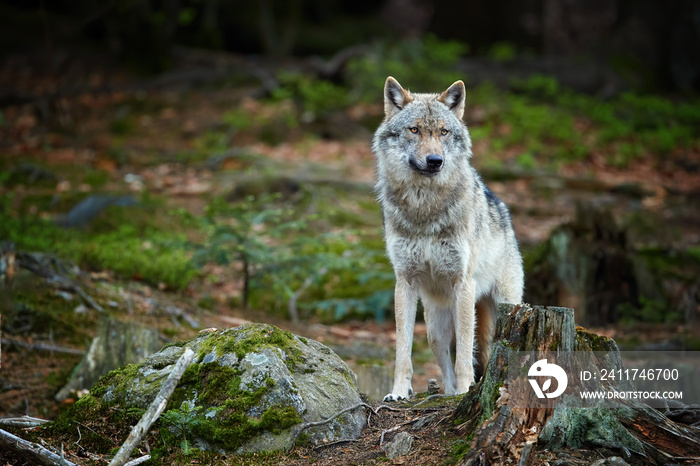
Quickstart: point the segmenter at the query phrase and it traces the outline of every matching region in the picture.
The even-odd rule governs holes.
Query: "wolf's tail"
[[[488,296],[476,303],[476,336],[475,334],[476,352],[475,381],[479,379],[485,372],[490,357],[495,324],[496,310],[496,305],[494,300]]]

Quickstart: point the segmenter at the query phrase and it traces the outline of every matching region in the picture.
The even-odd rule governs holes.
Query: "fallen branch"
[[[402,423],[402,424],[397,425],[389,429],[383,430],[380,437],[379,445],[381,446],[383,443],[385,434],[394,432],[398,430],[402,427],[406,425],[406,423]]]
[[[67,460],[61,456],[39,445],[20,438],[4,430],[0,429],[0,444],[15,451],[26,455],[44,465],[51,466],[59,465],[62,466],[76,466],[75,464]]]
[[[162,385],[159,392],[137,425],[133,427],[131,432],[127,439],[109,464],[109,466],[123,466],[130,457],[132,452],[165,408],[180,379],[185,371],[193,361],[195,354],[190,347],[186,347],[183,353],[180,357],[166,380]]]
[[[87,293],[71,279],[50,270],[33,255],[29,253],[21,252],[17,254],[17,261],[20,266],[41,277],[55,284],[62,289],[76,293],[80,295],[86,303],[94,309],[100,312],[104,312],[104,309]],[[55,257],[52,261],[56,262]]]
[[[4,345],[15,345],[26,349],[46,351],[70,354],[81,355],[85,354],[85,350],[82,350],[73,348],[63,347],[42,343],[28,343],[13,339],[2,338],[0,342]]]
[[[143,456],[128,462],[123,465],[125,466],[135,466],[145,462],[151,459],[151,455],[145,455]]]
[[[325,443],[321,445],[314,447],[314,450],[317,450],[335,445],[343,443],[354,443],[359,442],[359,440],[353,439],[341,439],[336,441],[328,443]]]
[[[16,418],[8,418],[0,419],[0,424],[8,426],[23,428],[27,428],[36,427],[43,424],[49,422],[48,420],[30,417],[31,416],[23,416]]]

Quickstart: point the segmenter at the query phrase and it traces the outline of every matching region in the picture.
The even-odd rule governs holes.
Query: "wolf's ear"
[[[461,120],[464,114],[465,106],[466,90],[463,81],[459,80],[453,84],[439,96],[437,100],[443,103]]]
[[[389,118],[404,108],[409,103],[413,100],[413,99],[409,92],[402,87],[397,80],[390,76],[386,80],[384,90],[384,109],[386,118]]]

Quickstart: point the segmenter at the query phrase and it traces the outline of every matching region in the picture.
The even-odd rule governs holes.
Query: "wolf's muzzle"
[[[434,171],[436,171],[440,169],[443,163],[443,158],[439,155],[435,154],[431,154],[427,156],[426,161],[429,170]]]
[[[421,175],[431,177],[437,175],[441,171],[444,161],[441,155],[431,154],[424,159],[419,162],[412,158],[409,158],[409,163],[410,167]]]

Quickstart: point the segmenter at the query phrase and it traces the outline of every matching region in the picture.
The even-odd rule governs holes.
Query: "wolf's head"
[[[386,174],[392,173],[404,177],[417,176],[433,178],[467,160],[471,155],[471,142],[467,128],[462,121],[465,105],[466,90],[463,81],[457,81],[440,94],[426,94],[412,93],[404,88],[392,77],[387,77],[384,89],[384,100],[385,118],[375,134],[373,148],[378,160],[379,169]],[[406,165],[412,169],[406,172]]]

